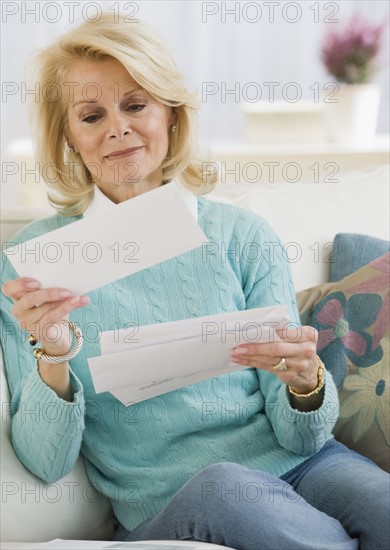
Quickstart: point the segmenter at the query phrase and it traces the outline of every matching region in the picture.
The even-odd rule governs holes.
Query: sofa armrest
[[[0,347],[1,379],[1,484],[2,499],[0,523],[1,540],[11,542],[42,542],[58,538],[90,540],[112,540],[113,532],[112,512],[109,500],[97,492],[91,485],[87,477],[83,460],[80,456],[73,471],[58,482],[47,484],[38,479],[23,466],[13,451],[10,430],[11,409],[5,371]],[[34,414],[42,414],[38,407]]]

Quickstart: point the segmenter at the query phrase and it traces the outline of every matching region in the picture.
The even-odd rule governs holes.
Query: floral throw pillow
[[[390,471],[390,285],[390,254],[389,252],[340,281],[333,283],[328,283],[297,293],[297,300],[302,322],[316,328],[319,332],[318,352],[326,367],[332,374],[339,391],[340,403],[340,415],[333,432],[336,438],[350,448],[372,459],[386,471]]]

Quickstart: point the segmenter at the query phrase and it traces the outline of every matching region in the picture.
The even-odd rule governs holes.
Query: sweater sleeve
[[[25,467],[42,480],[52,482],[59,480],[73,469],[79,454],[84,426],[84,397],[81,383],[72,371],[70,375],[74,393],[73,402],[68,402],[60,398],[40,377],[28,338],[28,334],[22,330],[11,312],[12,301],[1,292],[0,335],[5,369],[11,400],[8,406],[11,416],[11,435],[14,451]],[[2,266],[1,285],[7,280],[14,279],[18,277],[6,256],[2,254]]]
[[[325,387],[323,403],[316,411],[302,412],[291,407],[287,387],[276,375],[256,368],[259,379],[260,389],[265,399],[265,411],[281,446],[288,450],[301,455],[310,455],[318,451],[332,435],[331,433],[339,412],[339,405],[337,389],[330,373],[325,370]],[[260,220],[256,227],[252,229],[250,240],[259,244],[261,252],[260,260],[256,263],[246,264],[243,270],[244,292],[246,296],[246,305],[247,309],[264,306],[287,304],[292,322],[300,325],[299,315],[296,304],[295,293],[289,262],[285,256],[285,251],[279,238],[264,220]]]

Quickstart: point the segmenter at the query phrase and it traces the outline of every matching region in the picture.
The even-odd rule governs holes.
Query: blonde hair
[[[174,109],[176,116],[176,132],[170,132],[167,156],[162,165],[164,182],[175,178],[192,191],[199,194],[208,192],[216,181],[216,175],[203,170],[204,162],[197,157],[197,118],[198,100],[196,94],[189,92],[184,85],[183,78],[166,46],[150,27],[138,22],[114,22],[111,14],[106,13],[96,22],[87,22],[63,35],[53,44],[37,53],[32,65],[32,76],[39,84],[40,100],[32,105],[32,126],[35,133],[36,153],[42,168],[42,175],[46,182],[56,193],[48,195],[51,202],[63,215],[74,215],[82,213],[87,207],[92,197],[93,177],[79,155],[75,155],[66,146],[66,131],[69,99],[64,86],[74,62],[80,59],[105,60],[111,58],[120,62],[138,84],[159,102]]]

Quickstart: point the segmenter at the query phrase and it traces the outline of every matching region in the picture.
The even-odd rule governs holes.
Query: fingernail
[[[36,281],[31,281],[27,283],[26,282],[26,287],[31,289],[40,287],[40,283]]]
[[[72,300],[70,300],[70,302],[72,305],[77,304],[80,300],[80,296],[75,296],[77,297],[72,298]]]
[[[71,292],[64,290],[65,291],[60,291],[59,294],[60,297],[67,297],[71,296]]]
[[[236,354],[243,354],[247,353],[247,349],[245,348],[237,348],[233,350],[233,353]]]

